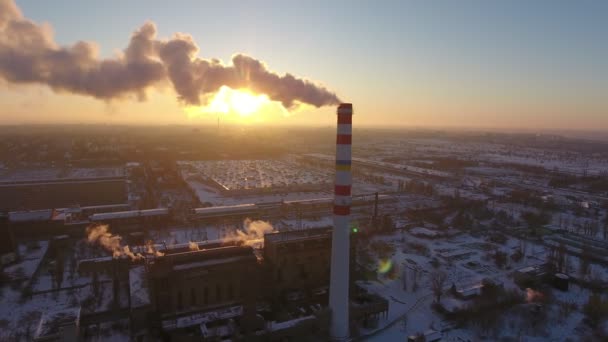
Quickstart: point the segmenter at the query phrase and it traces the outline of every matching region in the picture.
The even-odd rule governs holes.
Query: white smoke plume
[[[238,229],[233,233],[227,235],[224,239],[224,241],[236,241],[246,245],[260,247],[262,247],[264,236],[264,234],[271,233],[275,231],[272,225],[266,221],[256,220],[252,220],[248,218],[243,221],[243,229]]]
[[[199,246],[196,242],[190,241],[189,240],[188,246],[190,251],[198,251],[200,250]]]
[[[138,260],[144,257],[140,253],[133,253],[127,245],[123,246],[121,244],[121,236],[111,234],[108,230],[108,225],[91,225],[86,229],[87,237],[87,241],[92,244],[97,244],[101,246],[112,253],[113,258],[123,258],[127,257],[133,260]]]
[[[163,253],[159,251],[155,248],[152,240],[147,240],[146,243],[146,254],[155,256],[159,257],[164,256],[164,253]]]
[[[199,48],[190,34],[176,33],[171,39],[161,40],[156,37],[157,30],[154,23],[146,22],[132,34],[129,44],[120,55],[114,58],[100,59],[96,43],[79,41],[70,46],[59,46],[54,40],[50,26],[36,23],[23,16],[13,0],[0,0],[0,77],[12,83],[35,83],[47,85],[54,90],[86,95],[101,99],[108,100],[135,95],[140,100],[145,100],[148,87],[170,83],[183,103],[191,105],[205,104],[209,98],[223,86],[238,89],[246,88],[255,93],[268,95],[270,99],[281,102],[285,108],[291,108],[302,102],[318,107],[340,103],[336,94],[316,83],[290,74],[280,75],[270,71],[263,62],[242,54],[237,54],[232,57],[231,65],[225,65],[216,59],[202,59],[198,57]]]

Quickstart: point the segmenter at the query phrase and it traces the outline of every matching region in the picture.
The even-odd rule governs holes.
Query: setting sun
[[[258,111],[264,103],[268,102],[268,97],[264,95],[254,95],[246,92],[240,91],[232,91],[228,99],[230,107],[237,113],[242,116],[248,116]]]
[[[244,89],[242,90],[235,90],[225,86],[220,88],[220,90],[203,110],[204,112],[217,113],[222,113],[227,114],[232,113],[237,114],[242,117],[248,117],[258,112],[266,103],[267,105],[270,101],[267,95],[256,95],[251,93]]]
[[[210,114],[216,114],[226,115],[229,122],[250,123],[255,123],[271,121],[277,118],[289,116],[289,112],[277,101],[272,101],[266,94],[255,94],[246,89],[233,89],[223,85],[218,92],[211,97],[206,105],[200,106],[190,106],[184,108],[190,119],[203,118]]]

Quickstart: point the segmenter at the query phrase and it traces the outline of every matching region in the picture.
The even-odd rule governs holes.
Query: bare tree
[[[525,258],[527,254],[527,244],[526,240],[523,240],[523,239],[519,241],[519,247],[521,255]]]
[[[556,257],[557,269],[559,272],[563,272],[564,270],[565,265],[566,261],[566,248],[565,243],[561,242],[558,247],[556,251],[557,253]]]
[[[582,252],[579,258],[579,276],[583,279],[587,276],[590,270],[590,257],[588,248],[585,248],[588,246],[584,246],[582,250]]]
[[[417,283],[418,277],[418,270],[415,266],[413,269],[412,267],[412,291],[415,292],[418,288],[418,281]]]
[[[436,302],[440,302],[441,295],[443,294],[443,288],[447,279],[447,275],[445,272],[441,271],[434,271],[436,272],[431,273],[430,277],[431,283],[431,288],[435,297]]]

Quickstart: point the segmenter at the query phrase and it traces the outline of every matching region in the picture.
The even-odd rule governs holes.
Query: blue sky
[[[176,31],[192,34],[200,48],[200,57],[228,60],[233,53],[243,52],[265,61],[274,71],[291,73],[321,82],[337,92],[342,97],[358,104],[359,111],[380,111],[384,114],[369,119],[417,125],[535,127],[572,127],[573,121],[581,128],[608,127],[608,105],[602,103],[608,84],[608,1],[289,1],[65,1],[17,0],[18,5],[26,17],[51,24],[59,44],[70,44],[78,40],[94,41],[100,45],[102,54],[108,56],[125,47],[132,32],[147,20],[155,21],[161,37],[168,37]]]

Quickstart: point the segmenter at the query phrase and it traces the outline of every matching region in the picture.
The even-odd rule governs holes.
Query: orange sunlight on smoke
[[[258,121],[262,119],[264,113],[270,109],[276,110],[276,104],[271,101],[267,95],[263,94],[256,95],[245,89],[240,89],[236,90],[223,86],[205,106],[194,106],[186,107],[185,110],[190,118],[195,118],[205,114],[219,114],[230,115],[237,121]]]

